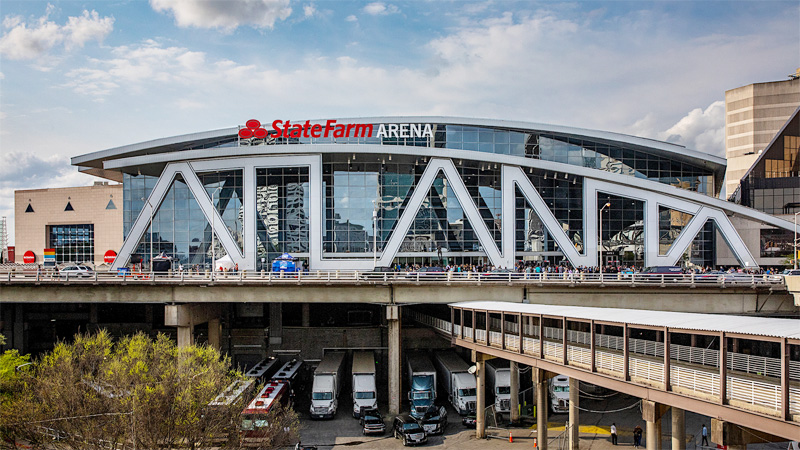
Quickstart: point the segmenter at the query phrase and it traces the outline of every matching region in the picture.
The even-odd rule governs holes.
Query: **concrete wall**
[[[15,191],[15,227],[16,263],[23,263],[23,254],[29,250],[35,252],[37,265],[43,263],[43,250],[48,247],[48,225],[94,224],[94,265],[103,265],[103,256],[107,250],[119,251],[123,242],[123,190],[121,184],[107,185],[101,184],[91,186],[64,188],[21,190]],[[116,209],[106,209],[110,199],[114,202]],[[72,205],[74,211],[64,211],[68,202]],[[29,204],[34,212],[25,213]]]
[[[379,327],[319,327],[315,328],[309,327],[283,327],[283,339],[282,350],[300,350],[303,359],[321,359],[323,355],[323,349],[328,348],[374,347],[386,347],[385,331]]]

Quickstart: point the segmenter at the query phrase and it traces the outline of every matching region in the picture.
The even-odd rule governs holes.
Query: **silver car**
[[[94,270],[84,265],[67,265],[59,270],[59,275],[64,278],[90,277],[94,277]]]

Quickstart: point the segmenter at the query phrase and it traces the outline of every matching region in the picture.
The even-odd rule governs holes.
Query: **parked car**
[[[59,270],[59,275],[64,278],[87,277],[94,277],[94,270],[84,265],[67,265]]]
[[[465,427],[470,428],[476,428],[477,419],[476,414],[473,413],[463,417],[462,419],[462,423]]]
[[[651,279],[655,281],[660,281],[662,277],[666,280],[682,280],[683,270],[680,266],[653,266],[645,269],[635,276],[638,279],[642,279],[646,280]]]
[[[782,272],[782,275],[788,275],[792,276],[796,275],[800,275],[800,269],[787,269]]]
[[[395,439],[402,439],[403,444],[404,446],[420,444],[425,444],[427,441],[427,436],[425,431],[415,418],[408,414],[402,414],[395,417],[393,425],[393,431]]]
[[[377,409],[365,409],[361,411],[360,421],[362,428],[362,434],[366,435],[371,434],[384,434],[386,427],[383,418]]]
[[[432,406],[421,420],[423,428],[428,435],[442,435],[448,423],[447,418],[447,412],[445,406]]]

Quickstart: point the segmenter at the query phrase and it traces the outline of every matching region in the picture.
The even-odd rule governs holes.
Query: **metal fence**
[[[53,269],[7,268],[0,268],[0,283],[108,283],[183,284],[238,283],[255,284],[268,283],[341,283],[345,284],[362,283],[379,284],[383,283],[402,284],[425,283],[543,285],[590,285],[651,286],[766,287],[784,287],[783,277],[779,275],[732,274],[707,276],[700,274],[655,275],[651,274],[623,274],[565,273],[560,274],[503,272],[497,273],[453,272],[366,272],[341,270],[333,271],[281,272],[255,271],[221,272],[203,271],[139,272],[123,271],[119,273],[96,271],[80,274],[61,272]]]

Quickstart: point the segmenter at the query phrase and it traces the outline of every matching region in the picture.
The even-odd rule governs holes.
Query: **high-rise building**
[[[800,104],[800,68],[786,80],[751,84],[726,91],[725,99],[726,105],[726,156],[727,160],[726,179],[726,194],[729,199],[736,194],[742,178],[773,138],[781,129]]]

